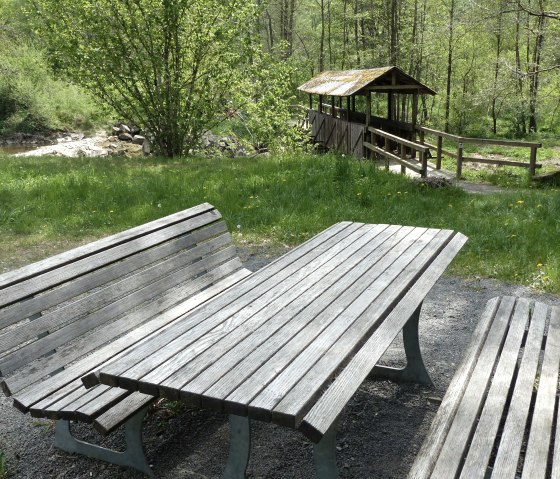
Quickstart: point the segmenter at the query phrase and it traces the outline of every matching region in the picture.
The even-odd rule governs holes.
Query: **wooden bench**
[[[547,306],[542,303],[514,297],[498,297],[489,301],[464,358],[453,379],[433,422],[429,433],[409,474],[409,479],[432,478],[449,478],[520,477],[524,479],[560,478],[560,433],[558,419],[558,376],[560,360],[560,308]]]
[[[144,456],[141,439],[141,423],[152,396],[104,386],[85,389],[80,378],[110,358],[114,359],[152,334],[169,327],[176,319],[221,293],[250,274],[241,264],[221,216],[212,205],[203,204],[80,247],[0,276],[0,366],[1,386],[6,395],[13,396],[15,407],[32,416],[57,420],[55,442],[58,448],[137,469],[151,476],[151,471]],[[106,435],[125,422],[127,449],[123,454],[75,439],[70,432],[70,420],[91,423],[100,432]]]

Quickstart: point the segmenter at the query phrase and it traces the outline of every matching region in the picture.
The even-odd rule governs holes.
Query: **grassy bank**
[[[421,186],[406,178],[379,170],[370,164],[328,155],[291,155],[248,159],[184,159],[171,162],[155,159],[126,159],[0,158],[0,233],[4,241],[0,257],[4,268],[27,262],[26,252],[40,250],[43,257],[68,245],[106,235],[188,207],[206,201],[218,206],[238,242],[296,245],[321,230],[340,220],[417,225],[454,229],[465,233],[471,239],[449,269],[455,274],[498,278],[560,293],[560,253],[558,243],[560,232],[560,190],[523,190],[499,195],[469,195],[455,188],[433,189]]]

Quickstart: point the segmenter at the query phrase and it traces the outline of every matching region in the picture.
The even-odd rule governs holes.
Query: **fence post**
[[[437,144],[436,169],[439,170],[441,169],[442,155],[442,145],[443,137],[438,135],[437,138]]]
[[[530,165],[529,170],[530,178],[533,178],[536,172],[536,168],[537,150],[538,146],[531,146],[530,159]]]
[[[462,173],[463,151],[463,143],[458,143],[457,150],[457,167],[456,178],[460,180]]]
[[[421,177],[423,177],[424,178],[428,176],[427,163],[427,151],[423,151],[422,153],[421,151],[421,158],[422,170]]]
[[[389,139],[385,137],[384,140],[384,150],[388,152],[390,151],[390,143]],[[389,171],[389,158],[385,156],[385,170],[388,171]]]
[[[406,148],[404,144],[399,144],[400,146],[401,159],[406,160]],[[406,172],[406,166],[403,164],[401,164],[401,174],[405,174]],[[411,150],[414,151],[416,150]]]

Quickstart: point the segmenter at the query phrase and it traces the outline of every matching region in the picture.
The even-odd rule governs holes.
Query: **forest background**
[[[248,63],[253,65],[249,82],[242,87],[250,101],[234,104],[228,109],[213,105],[220,113],[209,127],[227,118],[243,125],[236,130],[247,134],[254,143],[277,143],[290,138],[285,124],[294,104],[308,105],[308,98],[297,93],[296,87],[322,70],[362,68],[396,65],[437,91],[439,95],[421,98],[421,123],[463,135],[513,137],[553,137],[560,132],[560,0],[493,0],[481,2],[460,0],[257,0],[254,16],[244,16],[239,35],[249,35],[252,47],[235,63],[246,72]],[[41,15],[31,15],[33,2],[17,0],[0,0],[0,133],[41,132],[54,129],[87,130],[106,124],[116,115],[111,107],[100,108],[98,98],[86,95],[87,83],[78,81],[57,63],[56,47],[45,42]],[[97,3],[80,1],[74,6]],[[122,5],[143,3],[129,0]],[[210,0],[197,0],[201,5]]]

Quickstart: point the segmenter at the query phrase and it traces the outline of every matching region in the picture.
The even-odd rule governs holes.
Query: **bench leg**
[[[394,368],[386,366],[375,366],[369,378],[381,378],[398,381],[413,382],[432,386],[433,383],[426,369],[423,361],[419,344],[418,331],[420,312],[422,304],[420,305],[403,327],[403,340],[407,364],[404,368]]]
[[[245,479],[249,458],[251,442],[250,427],[250,422],[249,417],[245,417],[236,415],[229,415],[230,429],[230,438],[229,455],[222,479]]]
[[[64,420],[57,420],[56,423],[54,446],[58,448],[71,453],[77,453],[92,458],[115,464],[121,466],[133,468],[151,477],[155,476],[154,475],[146,459],[143,448],[142,441],[142,422],[148,408],[144,408],[129,419],[125,424],[126,450],[123,452],[116,451],[76,439],[71,433],[70,428],[70,421]]]
[[[319,479],[337,479],[339,478],[336,460],[336,441],[337,421],[335,421],[320,441],[314,445],[314,459],[316,474]]]

